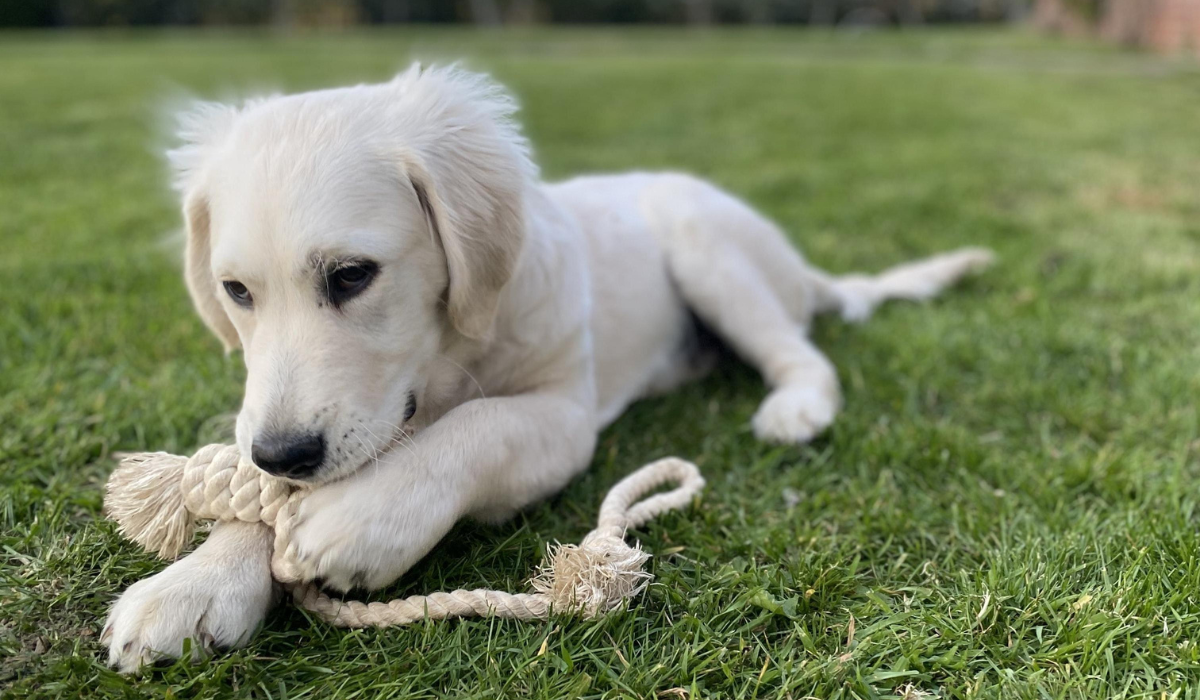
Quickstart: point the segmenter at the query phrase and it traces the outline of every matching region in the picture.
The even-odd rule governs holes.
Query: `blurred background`
[[[140,26],[157,25],[267,25],[282,29],[408,23],[468,23],[487,26],[542,24],[644,23],[702,25],[731,24],[778,24],[853,27],[909,26],[930,23],[1008,23],[1030,21],[1043,30],[1077,36],[1095,35],[1107,40],[1170,52],[1200,49],[1200,0],[8,0],[0,5],[0,27]]]

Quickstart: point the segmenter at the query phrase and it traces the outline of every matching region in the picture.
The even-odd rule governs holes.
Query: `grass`
[[[841,36],[768,31],[697,34],[652,31],[485,34],[418,30],[284,39],[246,34],[4,35],[0,40],[0,666],[0,697],[301,697],[1002,698],[1196,697],[1200,686],[1200,548],[1195,480],[1200,471],[1200,120],[1200,69],[1193,65],[1010,34],[968,31]],[[824,320],[815,334],[840,369],[846,408],[831,432],[803,449],[755,443],[746,425],[764,391],[753,373],[731,360],[709,379],[669,397],[641,402],[602,435],[593,468],[557,498],[498,528],[465,524],[381,598],[460,586],[520,589],[550,540],[572,541],[588,530],[602,495],[623,473],[660,455],[677,454],[697,460],[711,484],[698,508],[662,518],[636,534],[654,557],[655,582],[632,608],[597,621],[431,623],[384,631],[335,631],[283,605],[246,649],[128,679],[105,669],[97,635],[108,605],[121,590],[164,565],[121,540],[100,514],[102,485],[117,450],[190,450],[224,432],[216,417],[237,410],[243,370],[239,356],[226,358],[191,311],[166,234],[179,224],[158,156],[157,104],[179,87],[211,97],[268,85],[291,90],[385,78],[412,56],[469,57],[513,86],[547,177],[599,170],[672,167],[696,171],[745,196],[783,224],[814,262],[836,271],[868,269],[965,243],[993,246],[1003,261],[994,271],[930,305],[891,305],[862,327]]]

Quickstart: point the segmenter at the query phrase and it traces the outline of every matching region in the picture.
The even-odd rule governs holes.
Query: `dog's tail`
[[[931,298],[966,275],[987,268],[995,260],[992,251],[982,248],[965,248],[891,267],[877,275],[854,274],[836,277],[815,270],[815,288],[819,311],[838,311],[846,321],[856,322],[866,320],[878,305],[889,299],[922,300]]]

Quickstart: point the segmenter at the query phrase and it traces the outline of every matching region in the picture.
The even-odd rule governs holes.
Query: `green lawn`
[[[841,36],[784,32],[691,34],[663,31],[479,34],[417,31],[285,39],[239,34],[0,35],[0,697],[204,697],[686,697],[856,697],[1196,697],[1200,690],[1200,488],[1200,143],[1200,66],[1011,34],[970,31]],[[179,664],[133,679],[108,672],[97,636],[108,605],[121,590],[164,565],[121,540],[99,510],[113,450],[189,450],[227,433],[244,372],[239,356],[226,357],[189,308],[170,235],[180,223],[160,159],[162,102],[184,91],[215,97],[265,88],[294,90],[386,78],[411,57],[466,57],[513,87],[547,177],[625,168],[688,168],[740,193],[782,223],[813,262],[836,271],[868,269],[967,243],[992,246],[1002,259],[994,270],[931,305],[890,305],[863,327],[823,320],[815,335],[840,369],[846,408],[830,433],[804,449],[755,443],[747,423],[764,391],[754,374],[731,360],[710,378],[671,397],[642,402],[602,435],[593,468],[557,498],[498,528],[465,524],[381,599],[454,587],[521,588],[549,540],[574,541],[589,529],[602,495],[623,473],[653,458],[674,453],[697,461],[710,482],[699,507],[659,519],[636,534],[651,553],[656,581],[631,609],[597,620],[443,622],[383,631],[340,632],[282,606],[250,646],[197,666]]]

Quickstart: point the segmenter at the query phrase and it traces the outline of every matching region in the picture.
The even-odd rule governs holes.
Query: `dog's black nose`
[[[295,478],[303,478],[309,476],[319,468],[324,461],[326,450],[325,440],[322,435],[316,433],[300,434],[273,434],[269,433],[253,440],[251,458],[259,468],[273,475]]]

